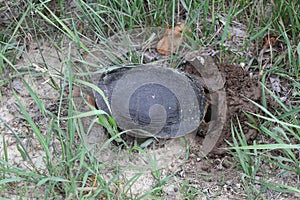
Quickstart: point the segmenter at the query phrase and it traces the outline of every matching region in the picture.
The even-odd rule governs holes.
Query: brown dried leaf
[[[185,26],[186,25],[182,22],[179,22],[174,28],[174,30],[172,30],[172,27],[167,27],[164,37],[158,42],[157,47],[157,51],[161,54],[166,55],[170,55],[171,53],[171,51],[175,52],[178,48],[179,44],[185,40],[185,37],[180,38],[184,30]],[[173,42],[172,39],[172,32],[173,34]],[[191,30],[189,29],[188,29],[189,31]],[[173,48],[172,46],[173,44]]]
[[[264,38],[265,42],[262,48],[264,49],[269,48],[272,46],[275,46],[277,43],[277,39],[276,37],[272,35],[269,35]]]
[[[96,108],[96,106],[94,98],[89,95],[87,97],[87,102],[92,106],[95,108]]]

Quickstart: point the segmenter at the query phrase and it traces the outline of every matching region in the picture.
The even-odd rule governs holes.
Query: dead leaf
[[[273,35],[269,35],[264,38],[265,42],[262,48],[262,49],[266,49],[271,47],[272,46],[278,45],[277,44],[278,39],[274,36]]]
[[[174,30],[172,30],[172,27],[167,27],[163,38],[158,42],[157,47],[157,51],[161,54],[166,55],[170,55],[172,51],[174,52],[177,50],[180,43],[181,42],[183,42],[186,38],[182,36],[183,31],[186,30],[190,31],[190,29],[185,27],[185,25],[183,22],[179,22],[174,28]],[[173,36],[173,42],[172,39],[172,34]]]
[[[263,77],[265,66],[269,63],[265,63],[264,67],[263,65],[264,55],[267,51],[268,50],[273,49],[271,48],[274,48],[272,47],[277,45],[278,38],[274,37],[276,36],[271,35],[267,35],[264,39],[265,41],[260,52],[259,57],[259,64],[260,68],[259,77],[262,78],[262,75]]]
[[[96,108],[96,106],[94,98],[89,95],[87,97],[87,102],[92,106],[95,108]]]

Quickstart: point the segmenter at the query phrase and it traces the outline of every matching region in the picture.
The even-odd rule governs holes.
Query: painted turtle
[[[197,78],[191,76],[178,70],[152,65],[143,64],[135,66],[130,66],[122,67],[116,70],[111,71],[102,75],[97,83],[97,85],[104,93],[108,100],[111,109],[108,108],[102,96],[98,93],[94,91],[95,98],[97,107],[109,113],[115,120],[119,128],[123,130],[128,130],[129,134],[135,137],[149,137],[153,136],[159,138],[173,138],[182,136],[197,131],[204,117],[207,107],[207,99],[202,85]]]

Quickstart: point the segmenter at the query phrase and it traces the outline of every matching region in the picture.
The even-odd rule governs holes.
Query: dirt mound
[[[219,64],[218,67],[222,75],[225,80],[225,85],[227,108],[227,116],[226,123],[223,128],[222,135],[219,140],[212,153],[210,154],[224,154],[225,150],[222,148],[228,146],[225,140],[232,142],[231,123],[232,120],[237,125],[237,118],[241,124],[243,128],[244,133],[247,139],[254,138],[256,135],[256,131],[248,126],[247,123],[249,120],[245,113],[246,112],[251,112],[255,113],[259,112],[259,108],[250,102],[248,99],[260,103],[261,99],[261,86],[258,80],[253,79],[249,76],[249,72],[245,71],[241,67],[237,65],[227,64]],[[185,65],[185,71],[196,76],[201,76],[197,70],[193,67],[189,65]],[[198,138],[201,145],[203,140],[203,139]]]
[[[224,138],[231,141],[232,136],[231,134],[230,121],[236,122],[238,117],[243,129],[245,136],[249,139],[254,137],[256,133],[255,129],[251,129],[246,123],[250,121],[245,114],[245,112],[251,112],[255,113],[259,112],[259,108],[249,101],[247,98],[260,104],[261,98],[261,86],[258,80],[253,79],[249,77],[249,72],[243,70],[240,66],[232,65],[228,65],[220,65],[220,70],[225,78],[226,80],[225,86],[227,102],[228,107],[227,118],[227,123],[223,130]]]

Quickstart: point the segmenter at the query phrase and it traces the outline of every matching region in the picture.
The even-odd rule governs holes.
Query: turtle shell
[[[97,85],[105,93],[111,108],[111,113],[109,111],[101,95],[94,91],[97,107],[111,114],[117,124],[122,130],[128,130],[128,134],[138,137],[149,137],[154,136],[158,138],[172,138],[179,137],[197,130],[204,116],[206,108],[206,100],[204,91],[200,82],[196,79],[184,73],[174,69],[151,65],[138,65],[140,66],[129,68],[121,68],[102,75]]]

